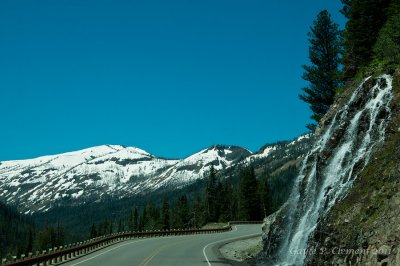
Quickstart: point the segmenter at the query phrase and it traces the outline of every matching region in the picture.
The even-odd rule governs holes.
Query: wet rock
[[[385,228],[383,220],[390,221],[390,216],[376,217],[376,212],[380,211],[381,205],[388,205],[390,200],[379,192],[375,195],[380,200],[363,202],[363,193],[370,193],[368,185],[372,183],[373,188],[380,187],[379,177],[386,174],[385,170],[380,172],[377,180],[372,176],[367,182],[363,183],[368,189],[361,186],[361,193],[352,199],[356,204],[349,200],[345,206],[336,212],[333,218],[329,217],[331,209],[344,199],[358,177],[366,168],[370,158],[374,158],[375,150],[382,145],[386,127],[389,123],[391,91],[389,87],[383,88],[391,78],[383,77],[377,79],[371,78],[353,91],[352,100],[347,103],[343,102],[329,111],[326,118],[322,118],[322,126],[317,129],[320,140],[316,142],[313,149],[308,156],[301,173],[302,178],[295,186],[299,194],[294,194],[294,200],[289,200],[289,205],[279,212],[265,221],[264,232],[265,253],[272,258],[277,257],[277,251],[295,248],[300,250],[305,247],[318,250],[331,250],[335,248],[342,248],[346,250],[358,250],[371,248],[385,242],[370,241],[372,237],[382,237],[388,233],[384,231],[377,232],[374,236],[369,235],[370,229],[365,230],[364,226]],[[333,254],[328,252],[323,254],[312,254],[306,257],[290,255],[284,255],[281,263],[315,265],[369,265],[376,265],[378,255],[380,262],[390,261],[387,252],[392,248],[381,244],[380,252],[372,255],[348,254]],[[380,92],[384,93],[382,98],[374,99]],[[319,206],[318,212],[313,210],[311,206]],[[304,232],[313,232],[308,236],[304,237]],[[381,165],[377,161],[373,164]],[[329,228],[325,224],[332,224]],[[368,204],[372,207],[367,209]],[[344,228],[346,233],[342,232]]]
[[[387,258],[391,253],[391,247],[390,247],[387,245],[382,245],[378,250],[377,254],[377,258],[378,262],[380,262]]]

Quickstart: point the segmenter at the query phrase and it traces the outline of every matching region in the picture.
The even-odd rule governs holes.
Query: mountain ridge
[[[161,158],[137,147],[128,147],[120,145],[102,145],[60,154],[43,156],[31,159],[0,162],[0,198],[8,203],[15,205],[24,213],[44,212],[56,206],[63,205],[77,205],[90,202],[96,202],[108,197],[121,198],[150,193],[158,189],[175,189],[194,182],[199,179],[203,179],[212,164],[216,170],[224,170],[242,163],[247,164],[268,157],[269,152],[254,153],[240,146],[216,144],[202,150],[182,159],[173,159]],[[296,142],[301,136],[291,142]]]

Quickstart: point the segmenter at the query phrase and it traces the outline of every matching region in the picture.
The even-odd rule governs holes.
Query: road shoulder
[[[249,260],[250,261],[260,253],[262,252],[263,246],[262,242],[261,235],[253,236],[248,236],[236,239],[233,241],[227,241],[220,243],[215,247],[220,255],[225,259],[230,262],[231,265],[248,265]]]

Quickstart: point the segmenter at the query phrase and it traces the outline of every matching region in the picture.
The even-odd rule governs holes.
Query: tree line
[[[272,213],[276,208],[273,202],[272,192],[269,183],[266,179],[257,179],[254,169],[250,166],[242,169],[239,175],[239,184],[235,185],[231,178],[219,176],[212,165],[206,178],[208,179],[205,187],[200,195],[194,196],[190,194],[184,194],[180,195],[175,199],[164,197],[161,203],[157,205],[150,199],[143,208],[133,207],[128,216],[114,223],[110,220],[106,220],[97,224],[93,223],[90,228],[89,237],[93,238],[113,232],[157,230],[183,229],[192,228],[200,228],[209,223],[224,223],[235,220],[252,221],[260,221],[266,216]]]
[[[18,256],[22,254],[28,255],[29,252],[45,250],[49,248],[58,247],[64,244],[65,240],[64,235],[64,229],[61,224],[54,226],[45,226],[39,229],[35,224],[30,216],[20,214],[16,209],[1,202],[0,203],[0,259],[5,258],[11,259],[11,256]]]

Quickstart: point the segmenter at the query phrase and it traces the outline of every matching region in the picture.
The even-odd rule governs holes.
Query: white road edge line
[[[261,235],[258,233],[256,234],[251,234],[242,236],[238,236],[231,238],[219,240],[208,244],[203,248],[203,254],[208,264],[208,266],[212,266],[212,265],[209,260],[206,254],[206,250],[209,246],[220,242],[232,240],[239,238],[254,236],[256,236]],[[233,227],[236,229],[232,231],[237,231],[237,227],[235,226]]]

